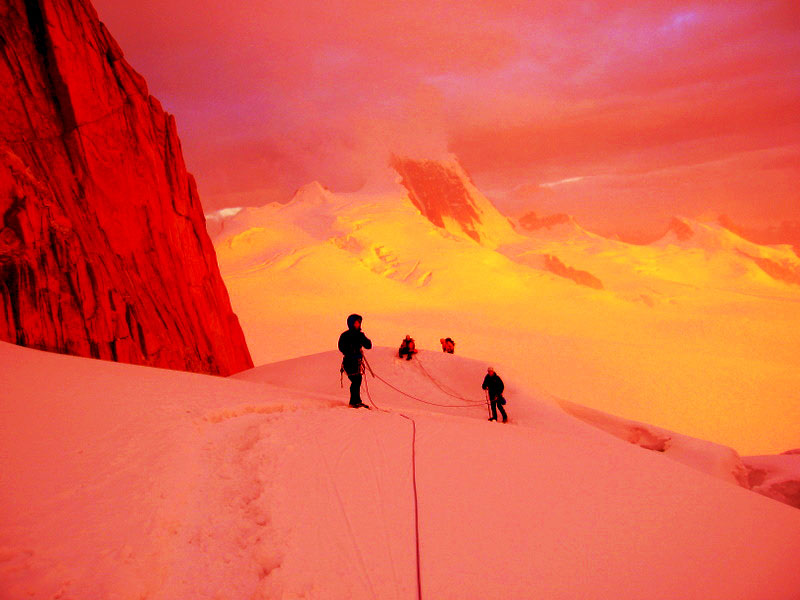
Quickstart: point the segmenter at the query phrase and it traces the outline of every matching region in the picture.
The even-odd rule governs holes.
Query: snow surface
[[[648,424],[627,420],[566,401],[560,401],[560,405],[566,412],[619,438],[646,449],[662,453],[672,459],[724,480],[751,489],[747,468],[736,451],[728,447],[689,437]]]
[[[800,508],[800,451],[796,451],[779,455],[765,456],[743,457],[743,462],[748,471],[748,479],[749,487],[759,493],[795,507]]]
[[[472,598],[796,600],[800,584],[800,512],[628,442],[570,416],[536,390],[511,377],[501,361],[493,365],[508,383],[509,424],[488,423],[479,388],[486,363],[424,350],[413,362],[400,361],[388,347],[367,352],[376,379],[368,376],[370,397],[383,411],[346,408],[347,390],[339,387],[337,352],[328,352],[260,367],[228,379],[55,355],[0,343],[0,460],[0,596],[4,598],[194,598]],[[393,390],[382,381],[431,404],[424,404]]]
[[[800,272],[800,259],[786,246],[757,246],[720,227],[682,219],[695,234],[683,241],[669,235],[652,246],[636,246],[585,232],[575,222],[501,239],[502,229],[493,227],[481,236],[494,240],[487,246],[432,224],[402,195],[336,194],[310,183],[288,204],[245,209],[224,220],[224,230],[214,240],[221,270],[256,364],[268,363],[332,348],[349,312],[365,315],[364,328],[378,345],[393,346],[409,333],[421,349],[438,350],[440,337],[453,337],[457,354],[505,364],[510,379],[574,403],[731,447],[744,454],[770,454],[800,446],[798,390],[800,386],[800,285],[774,279],[757,264],[755,257]],[[558,258],[566,273],[586,272],[603,283],[600,291],[547,271],[547,256]],[[499,223],[503,216],[496,212],[489,223]],[[494,210],[485,200],[483,214]]]

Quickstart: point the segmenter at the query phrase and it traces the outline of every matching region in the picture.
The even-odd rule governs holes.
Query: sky
[[[176,118],[187,164],[195,175],[205,210],[288,200],[296,189],[314,180],[339,193],[394,185],[386,164],[393,153],[422,159],[455,154],[480,188],[507,214],[569,212],[594,231],[644,237],[665,228],[672,215],[712,218],[724,213],[738,223],[755,228],[798,220],[800,201],[800,5],[795,0],[706,2],[519,2],[492,0],[378,2],[350,0],[280,2],[251,0],[237,2],[94,0],[95,7],[131,63],[147,80],[151,91]]]

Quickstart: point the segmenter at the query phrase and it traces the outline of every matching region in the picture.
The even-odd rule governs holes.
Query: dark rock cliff
[[[35,348],[125,362],[224,375],[253,366],[244,337],[221,278],[192,175],[186,171],[174,120],[148,92],[145,80],[127,64],[120,49],[87,0],[7,0],[0,5],[0,150],[0,339]]]

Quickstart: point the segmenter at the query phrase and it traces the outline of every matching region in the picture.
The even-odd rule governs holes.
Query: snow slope
[[[0,347],[0,376],[5,383],[0,407],[0,597],[7,598],[556,598],[793,600],[800,585],[796,561],[800,547],[800,512],[610,435],[568,415],[495,365],[508,382],[510,425],[488,423],[477,392],[486,365],[457,356],[423,352],[420,361],[400,362],[391,349],[379,348],[368,353],[374,373],[398,389],[444,407],[414,401],[370,377],[370,396],[384,411],[345,408],[346,391],[339,388],[337,354],[325,353],[263,367],[226,379],[49,354],[2,343]]]
[[[221,233],[214,240],[220,266],[257,365],[333,348],[349,312],[365,315],[364,327],[379,345],[393,346],[409,333],[421,348],[438,349],[440,337],[453,337],[458,354],[506,364],[514,378],[561,398],[639,422],[656,423],[670,430],[730,446],[744,454],[768,454],[798,447],[800,369],[797,352],[800,342],[800,285],[791,283],[792,268],[800,270],[800,259],[787,247],[757,246],[717,226],[682,220],[695,234],[682,241],[670,237],[650,246],[637,246],[591,234],[570,219],[523,235],[522,229],[502,242],[498,228],[488,246],[433,224],[403,194],[334,194],[315,183],[300,190],[290,204],[248,208],[224,219]]]
[[[749,486],[758,493],[785,503],[800,509],[800,451],[795,450],[775,456],[756,456],[743,458],[744,464],[748,471]]]

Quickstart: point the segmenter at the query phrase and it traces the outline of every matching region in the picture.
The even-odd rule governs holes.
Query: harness
[[[350,373],[346,370],[344,365],[345,361],[348,357],[343,355],[342,361],[340,367],[340,387],[344,388],[343,387],[343,376],[346,372],[350,376],[360,375],[362,376],[366,373],[365,361],[363,355],[363,349],[361,355],[357,357],[358,365],[358,371],[355,373]]]

